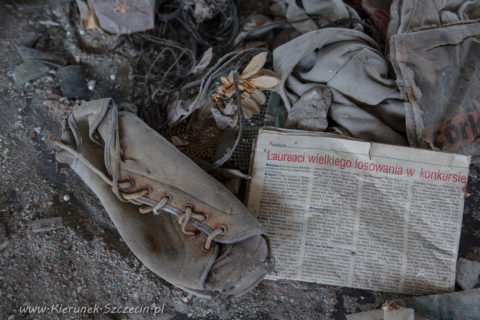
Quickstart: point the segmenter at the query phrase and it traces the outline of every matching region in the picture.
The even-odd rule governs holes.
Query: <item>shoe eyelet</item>
[[[167,204],[170,204],[173,200],[173,195],[170,193],[164,193],[161,198],[168,198]]]
[[[195,234],[188,237],[191,239],[194,239],[198,237],[199,236],[201,232],[197,230],[193,233]]]
[[[202,221],[200,222],[204,224],[209,220],[209,215],[204,213],[200,213],[206,218]]]
[[[219,228],[223,230],[223,233],[220,235],[224,235],[227,231],[227,226],[225,225],[220,225],[216,228]]]
[[[147,185],[148,186],[146,186],[142,189],[147,190],[147,193],[143,196],[146,197],[147,197],[151,195],[153,191],[152,187]]]
[[[135,182],[132,177],[128,177],[123,181],[119,182],[120,189],[124,190],[128,190],[134,187],[135,186]],[[122,184],[125,185],[126,183],[130,184],[128,186],[122,186]]]
[[[192,212],[194,212],[193,208],[194,208],[192,204],[188,203],[184,204],[181,210],[182,212],[186,212],[186,208],[191,208],[192,210]]]

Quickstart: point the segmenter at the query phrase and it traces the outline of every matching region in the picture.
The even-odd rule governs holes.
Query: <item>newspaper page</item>
[[[331,134],[272,128],[261,128],[256,142],[247,202],[249,210],[258,217],[270,237],[276,265],[275,273],[268,275],[269,279],[288,279],[382,291],[416,294],[454,291],[456,265],[470,157],[462,155],[359,141]]]

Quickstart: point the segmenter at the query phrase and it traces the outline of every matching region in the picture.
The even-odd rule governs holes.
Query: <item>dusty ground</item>
[[[70,5],[65,4],[51,8],[43,7],[35,11],[14,11],[11,6],[0,5],[0,145],[1,178],[0,183],[0,223],[5,227],[8,241],[6,248],[0,252],[0,319],[111,319],[198,318],[217,319],[221,312],[214,303],[188,295],[168,284],[143,267],[123,242],[95,197],[71,170],[58,169],[54,160],[54,148],[48,136],[59,136],[61,112],[75,106],[75,101],[64,101],[54,79],[53,73],[19,88],[13,84],[12,73],[15,66],[22,62],[14,47],[31,31],[45,34],[44,48],[64,57],[72,64],[80,64],[88,80],[96,80],[96,86],[90,98],[112,97],[119,103],[128,100],[132,74],[129,47],[122,45],[111,51],[119,42],[116,38],[106,38],[92,30],[82,35],[69,15]],[[401,295],[327,286],[291,281],[265,281],[252,292],[231,302],[231,316],[235,318],[258,319],[344,319],[346,314],[378,308],[384,301]],[[460,252],[460,256],[478,260],[480,249],[478,242],[480,226],[480,187],[475,169],[468,185],[472,195],[467,198]],[[62,218],[62,227],[52,231],[33,233],[31,226],[32,221],[55,217]],[[96,307],[115,312],[92,314],[60,314],[62,307]],[[20,312],[26,306],[50,308],[45,315]],[[125,307],[137,307],[150,312],[141,314],[125,313]],[[59,26],[46,26],[39,21],[55,21]],[[103,45],[101,53],[89,49]]]

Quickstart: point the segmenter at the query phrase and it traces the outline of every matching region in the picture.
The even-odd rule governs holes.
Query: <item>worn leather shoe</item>
[[[187,291],[204,297],[235,296],[245,293],[257,285],[271,268],[270,250],[264,230],[256,219],[234,195],[135,115],[128,112],[118,111],[111,99],[103,99],[84,103],[70,114],[65,123],[61,141],[55,141],[61,150],[56,155],[58,161],[69,165],[97,195],[126,244],[144,265],[167,281]]]

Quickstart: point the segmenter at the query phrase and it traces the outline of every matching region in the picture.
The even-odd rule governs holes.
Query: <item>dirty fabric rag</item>
[[[392,18],[396,9],[401,8],[398,21],[392,20],[389,30],[395,29],[398,33],[390,37],[390,58],[397,77],[397,83],[406,101],[406,118],[407,136],[411,145],[438,150],[456,152],[472,155],[472,161],[480,160],[480,147],[478,143],[480,132],[480,22],[467,19],[476,19],[480,17],[480,1],[408,1],[397,2],[392,5]]]
[[[332,101],[328,115],[339,125],[347,129],[352,136],[368,141],[373,141],[401,145],[405,145],[407,140],[398,132],[404,132],[404,108],[400,93],[394,80],[388,76],[388,66],[375,41],[364,33],[356,30],[341,28],[326,28],[306,33],[275,49],[273,53],[273,60],[274,70],[280,77],[280,82],[277,89],[283,100],[288,111],[291,111],[293,105],[309,90],[320,85],[326,85],[331,89]]]

